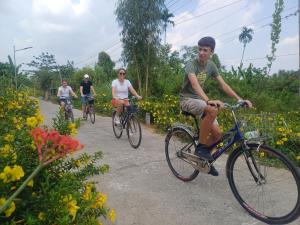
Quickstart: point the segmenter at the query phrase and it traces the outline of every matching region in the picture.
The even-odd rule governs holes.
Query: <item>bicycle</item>
[[[138,110],[137,106],[134,102],[135,97],[133,97],[129,99],[130,105],[128,106],[123,107],[123,111],[119,116],[114,108],[112,115],[112,121],[113,131],[115,135],[118,139],[122,136],[123,130],[124,129],[126,129],[126,131],[130,145],[134,148],[138,148],[140,145],[142,137],[142,133],[140,124],[135,114]]]
[[[65,103],[64,110],[65,119],[69,121],[74,122],[74,116],[72,108],[73,109],[71,98],[72,97],[60,97],[60,100],[64,100]]]
[[[87,103],[85,107],[84,119],[87,120],[88,116],[90,117],[90,120],[93,125],[95,122],[95,118],[94,101],[94,97],[92,96],[88,96],[86,95],[85,97],[87,101],[86,101]]]
[[[234,121],[234,127],[224,134],[221,140],[210,147],[218,149],[212,155],[214,160],[210,162],[204,160],[195,155],[194,152],[198,142],[199,125],[196,117],[188,112],[182,112],[186,116],[192,116],[196,125],[195,133],[190,127],[183,124],[178,124],[169,129],[168,133],[165,140],[165,152],[168,165],[175,176],[182,181],[190,181],[196,178],[199,172],[208,173],[212,164],[224,153],[232,147],[234,148],[228,157],[226,167],[226,173],[229,184],[234,196],[242,207],[252,216],[266,223],[273,224],[280,224],[292,222],[298,218],[300,214],[300,173],[297,169],[285,155],[269,146],[265,144],[267,137],[260,136],[258,131],[247,132],[243,133],[243,128],[244,122],[238,119],[235,113],[238,108],[243,107],[242,103],[231,105],[225,103],[225,108],[229,108]],[[238,147],[233,147],[235,143]],[[222,145],[224,146],[216,147]]]

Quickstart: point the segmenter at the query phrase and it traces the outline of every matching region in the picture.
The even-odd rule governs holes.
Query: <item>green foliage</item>
[[[98,56],[98,61],[97,65],[99,66],[102,71],[100,71],[104,74],[103,78],[105,78],[101,80],[102,82],[111,80],[111,79],[114,74],[113,67],[114,69],[115,64],[111,59],[109,55],[108,54],[104,52],[100,52]]]
[[[279,42],[280,35],[281,31],[281,14],[284,8],[284,1],[282,0],[276,0],[275,5],[275,10],[273,14],[273,22],[271,26],[272,27],[271,34],[271,42],[272,40],[271,49],[271,54],[269,55],[267,55],[268,65],[267,63],[268,71],[268,75],[270,71],[273,61],[275,61],[276,57],[275,58],[276,46]]]
[[[65,159],[60,159],[53,162],[41,170],[24,189],[13,202],[15,207],[9,207],[10,213],[0,214],[0,224],[23,224],[46,225],[58,224],[63,225],[77,224],[80,225],[95,225],[99,224],[99,219],[102,220],[108,217],[113,221],[114,219],[113,212],[105,203],[108,196],[96,190],[95,183],[91,179],[92,176],[102,174],[107,172],[109,168],[106,164],[100,165],[99,162],[102,158],[102,153],[98,151],[91,155],[85,153]],[[32,99],[24,92],[17,92],[5,89],[0,96],[0,192],[0,205],[8,198],[37,167],[39,164],[38,152],[31,135],[29,134],[32,129],[42,122],[42,118],[39,112],[38,104],[36,100]],[[18,166],[18,173],[14,172],[12,176],[7,182],[4,168],[9,167],[14,168]]]
[[[121,32],[123,45],[123,53],[124,59],[128,65],[128,70],[131,66],[131,74],[137,84],[140,93],[142,90],[142,84],[144,85],[143,89],[147,97],[149,89],[148,88],[153,80],[153,70],[156,57],[156,50],[160,44],[160,36],[161,31],[163,10],[165,9],[164,0],[119,0],[117,4],[117,8],[115,12],[117,17],[117,21],[122,28]]]

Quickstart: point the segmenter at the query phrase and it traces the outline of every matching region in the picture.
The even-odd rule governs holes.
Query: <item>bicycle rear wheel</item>
[[[133,115],[131,115],[127,122],[126,130],[128,138],[130,145],[134,148],[138,148],[140,145],[142,137],[142,133],[140,124],[136,117]]]
[[[123,128],[121,121],[122,121],[120,115],[117,115],[117,113],[115,110],[112,115],[112,123],[113,131],[116,137],[116,138],[120,138],[122,136]]]
[[[194,154],[196,146],[194,139],[190,133],[183,128],[177,127],[172,129],[168,134],[166,138],[165,145],[165,149],[166,159],[169,166],[173,174],[179,179],[183,181],[190,181],[196,178],[200,171],[194,169],[193,166],[185,161],[182,155],[183,150],[188,153]]]
[[[74,115],[72,110],[69,110],[68,115],[68,119],[71,120],[72,124],[74,121]]]
[[[95,115],[94,106],[92,105],[90,105],[89,110],[89,116],[92,124],[96,123],[95,122]]]
[[[240,148],[232,153],[229,158],[227,163],[227,176],[232,191],[235,197],[244,209],[254,217],[266,223],[273,224],[282,224],[291,222],[299,217],[300,213],[300,177],[299,172],[283,154],[267,146],[255,144],[248,144],[248,148]]]

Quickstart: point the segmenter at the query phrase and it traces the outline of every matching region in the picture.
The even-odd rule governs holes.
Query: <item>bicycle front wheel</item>
[[[228,180],[232,191],[237,200],[246,211],[256,218],[266,223],[273,224],[282,224],[291,222],[299,217],[300,213],[300,177],[299,172],[283,154],[267,146],[255,144],[248,144],[248,148],[240,148],[232,153],[228,159],[227,174]]]
[[[200,171],[194,169],[192,165],[185,161],[182,153],[184,151],[191,154],[195,154],[194,153],[196,146],[194,139],[190,133],[181,127],[177,127],[172,129],[168,134],[166,138],[165,145],[165,149],[166,159],[169,166],[173,174],[179,179],[183,181],[190,181],[196,178]]]
[[[95,114],[94,107],[91,105],[89,108],[89,115],[91,123],[94,124],[95,122]]]
[[[116,138],[120,138],[122,136],[123,128],[121,121],[121,119],[120,114],[119,116],[115,110],[112,115],[112,123],[113,131],[116,137]]]
[[[142,137],[142,133],[140,124],[136,117],[133,115],[128,119],[127,123],[126,130],[128,138],[130,145],[134,148],[138,148],[140,145]]]

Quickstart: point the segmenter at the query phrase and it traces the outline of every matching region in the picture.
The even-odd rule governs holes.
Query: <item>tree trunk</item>
[[[244,46],[241,60],[240,65],[240,70],[242,67],[243,59],[246,45],[245,43]]]

